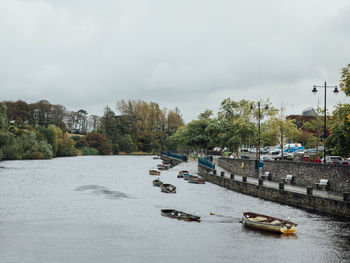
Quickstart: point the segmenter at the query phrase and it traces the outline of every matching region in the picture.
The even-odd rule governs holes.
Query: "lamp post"
[[[268,108],[268,104],[262,105],[259,100],[259,102],[257,102],[258,112],[258,145],[256,153],[256,158],[259,162],[260,160],[260,138],[261,136],[260,137],[261,130],[260,128],[261,124],[260,126],[261,114],[261,106],[265,106],[265,110],[269,109]],[[250,110],[254,109],[254,106],[252,102],[250,109],[252,109]]]
[[[325,142],[327,129],[326,126],[326,118],[327,120],[326,111],[326,89],[329,88],[334,88],[333,92],[335,95],[338,94],[339,90],[338,90],[337,86],[327,86],[327,82],[324,82],[324,86],[316,86],[315,84],[312,90],[313,94],[316,94],[317,92],[317,88],[321,88],[324,87],[324,129],[323,138],[324,146],[324,163],[326,163],[326,151]]]

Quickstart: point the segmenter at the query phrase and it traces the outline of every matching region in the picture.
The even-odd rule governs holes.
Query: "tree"
[[[333,153],[343,156],[350,156],[350,104],[339,104],[333,113],[333,123],[331,126],[330,131],[331,131],[330,135],[327,139],[326,143],[327,147],[331,148]]]
[[[22,159],[23,153],[23,149],[16,139],[15,135],[11,133],[6,131],[0,130],[0,149],[2,150],[3,158],[4,159],[10,159],[14,160],[18,159]]]
[[[315,142],[316,151],[316,155],[318,154],[320,139],[320,138],[324,136],[324,115],[323,117],[324,110],[323,110],[318,107],[316,113],[317,111],[317,114],[314,118],[309,121],[304,123],[302,127],[310,131],[309,133],[313,134],[314,138],[307,141],[304,145],[309,144]],[[331,120],[329,119],[326,123],[326,131],[330,129],[329,128],[331,124]],[[305,135],[306,137],[307,135],[308,131],[304,131]],[[325,142],[325,138],[324,137],[324,141],[323,144]]]
[[[58,147],[57,156],[74,156],[78,155],[78,151],[74,148],[75,144],[74,140],[69,137],[68,133],[65,133],[63,136],[58,139]]]
[[[30,131],[32,132],[25,133],[16,139],[21,146],[23,150],[23,159],[45,159],[52,158],[52,147],[46,141],[42,141],[38,142],[36,138],[36,135],[34,131]]]
[[[101,117],[100,117],[96,115],[90,115],[88,118],[87,123],[88,121],[87,127],[87,131],[89,132],[96,131],[100,128],[101,124]]]
[[[136,150],[136,148],[130,135],[122,135],[117,141],[119,148],[118,150],[123,152],[130,153]]]
[[[7,130],[8,126],[7,113],[6,115],[7,107],[4,103],[0,103],[0,130]]]
[[[101,126],[100,130],[104,136],[105,136],[113,142],[114,142],[118,139],[119,135],[119,132],[118,121],[115,115],[115,114],[109,106],[106,106],[104,109],[104,114],[101,119]]]
[[[200,115],[198,117],[199,120],[208,119],[210,119],[213,115],[213,111],[208,109],[207,108],[204,112],[200,113]]]
[[[93,133],[89,133],[86,135],[86,139],[89,145],[89,147],[97,149],[101,155],[109,155],[112,153],[112,149],[109,143],[108,144],[108,139],[101,134],[96,132],[91,132]]]
[[[7,118],[12,121],[14,120],[18,120],[21,122],[25,122],[29,120],[29,106],[26,102],[19,100],[15,102],[5,101],[4,103],[6,104],[7,108]]]
[[[350,65],[349,63],[346,67],[342,68],[342,77],[341,75],[340,85],[339,85],[344,92],[345,92],[346,96],[350,96]]]
[[[223,136],[223,140],[222,147],[226,146],[227,147],[238,156],[239,149],[242,145],[246,145],[249,143],[249,139],[254,137],[254,136],[256,129],[256,125],[253,123],[246,120],[246,118],[242,117],[237,117],[232,120],[226,120],[225,123],[224,127],[225,131]]]
[[[277,116],[273,116],[269,121],[271,126],[274,130],[275,135],[279,145],[281,148],[281,158],[284,159],[284,154],[283,147],[285,143],[287,138],[295,137],[299,132],[298,128],[297,127],[293,122],[292,120],[287,120],[286,118],[285,111],[285,107],[281,106],[279,113]]]
[[[63,131],[54,125],[52,124],[47,127],[47,128],[43,126],[38,126],[36,129],[39,134],[38,135],[39,139],[42,141],[46,140],[52,147],[52,151],[53,157],[54,157],[58,156],[59,146],[59,140],[63,138]]]

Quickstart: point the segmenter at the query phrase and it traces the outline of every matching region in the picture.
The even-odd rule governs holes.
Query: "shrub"
[[[81,149],[80,147],[80,150],[82,154],[82,155],[86,156],[84,155],[98,155],[99,153],[99,151],[97,149],[93,148],[86,147],[82,147]]]

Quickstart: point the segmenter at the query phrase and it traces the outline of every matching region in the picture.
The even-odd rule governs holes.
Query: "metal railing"
[[[199,156],[198,160],[198,164],[211,169],[215,170],[215,164],[210,161],[209,159],[205,158],[200,158]]]
[[[188,157],[184,155],[180,155],[170,152],[163,151],[162,154],[162,155],[176,159],[187,162],[188,161]]]

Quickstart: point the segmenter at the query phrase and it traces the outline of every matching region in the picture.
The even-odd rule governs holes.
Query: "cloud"
[[[347,33],[349,26],[350,3],[344,0],[282,1],[274,0],[260,1],[256,0],[214,1],[185,0],[175,1],[114,1],[110,0],[96,1],[2,0],[0,4],[0,32],[3,37],[0,43],[0,83],[2,98],[14,100],[21,99],[31,102],[42,99],[74,109],[83,107],[92,113],[102,114],[103,108],[96,112],[97,105],[112,105],[121,99],[140,99],[156,101],[163,107],[179,107],[187,121],[192,119],[207,108],[216,109],[224,98],[241,99],[256,99],[269,97],[276,106],[284,99],[295,111],[302,107],[315,106],[314,98],[308,93],[311,86],[328,81],[332,84],[338,84],[341,68],[349,63],[350,37]],[[329,96],[330,105],[339,101]],[[342,101],[349,101],[342,96]]]

